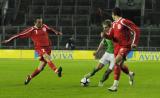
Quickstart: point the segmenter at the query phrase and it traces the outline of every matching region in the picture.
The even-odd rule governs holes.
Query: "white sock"
[[[134,73],[130,71],[129,73],[129,77],[130,76]]]
[[[113,86],[117,86],[118,88],[119,82],[118,80],[114,80]]]

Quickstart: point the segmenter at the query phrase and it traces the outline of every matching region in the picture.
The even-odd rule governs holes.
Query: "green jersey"
[[[105,47],[106,52],[110,53],[114,53],[114,49],[113,42],[111,40],[107,39],[103,39],[101,42]]]

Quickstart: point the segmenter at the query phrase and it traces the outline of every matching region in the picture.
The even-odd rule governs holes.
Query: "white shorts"
[[[114,63],[114,54],[106,52],[105,52],[101,59],[99,61],[100,63],[105,65],[108,64],[109,64],[109,69],[111,69],[112,70],[115,64]]]

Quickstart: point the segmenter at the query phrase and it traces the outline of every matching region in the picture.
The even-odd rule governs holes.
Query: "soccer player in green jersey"
[[[113,55],[114,51],[114,47],[112,41],[108,39],[103,38],[99,45],[98,49],[94,53],[93,55],[95,56],[101,49],[105,48],[105,52],[101,59],[100,59],[98,64],[96,68],[93,69],[93,71],[84,76],[84,77],[88,79],[89,78],[93,76],[94,74],[95,76],[95,73],[102,69],[106,64],[109,64],[108,69],[107,69],[99,83],[99,86],[103,86],[103,82],[108,79],[109,75],[112,71],[114,67],[114,53]],[[106,20],[101,24],[103,25],[103,29],[105,30],[109,30],[109,29],[111,26],[111,22],[110,20]]]

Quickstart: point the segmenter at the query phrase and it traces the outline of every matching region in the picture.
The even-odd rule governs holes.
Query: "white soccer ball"
[[[89,85],[90,81],[90,79],[84,78],[82,78],[80,82],[82,87],[83,85],[85,87]]]

